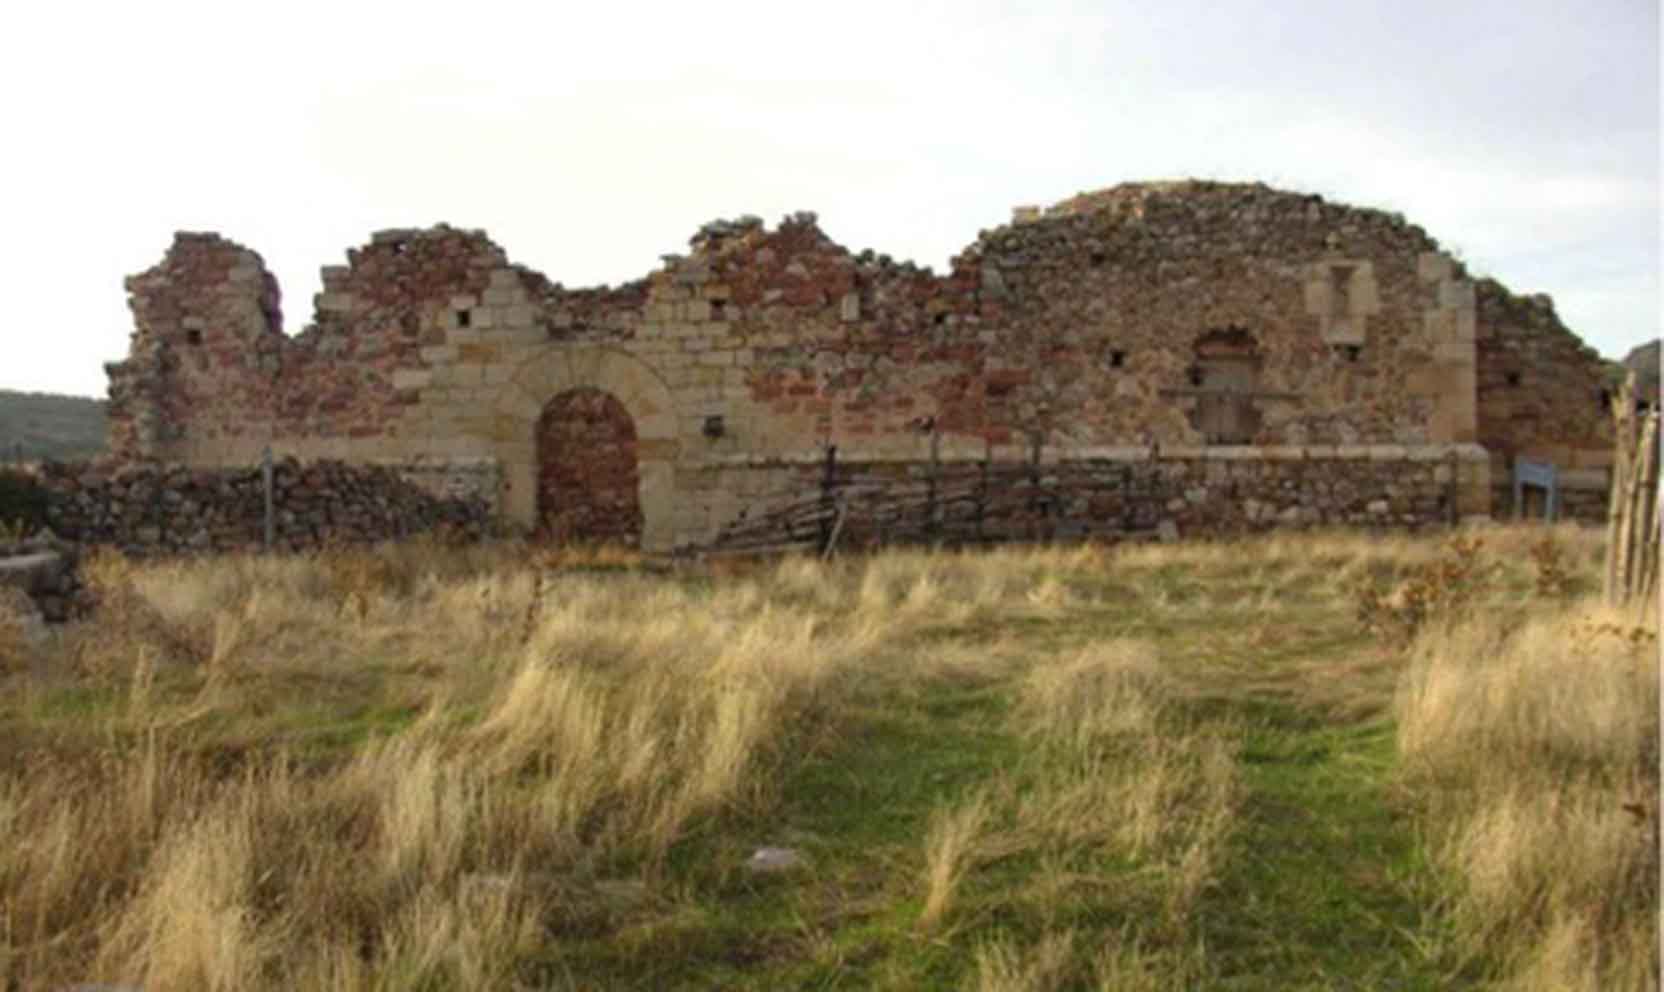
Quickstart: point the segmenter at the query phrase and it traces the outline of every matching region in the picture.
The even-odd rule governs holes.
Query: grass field
[[[1594,605],[1600,536],[1587,531],[1497,528],[1470,542],[1315,534],[1211,544],[922,553],[668,568],[621,553],[414,545],[303,557],[134,565],[105,557],[86,566],[105,603],[99,617],[32,649],[0,632],[0,972],[16,990],[98,981],[162,990],[347,989],[1641,989],[1657,987],[1657,627]],[[754,851],[789,847],[800,863],[777,872],[752,869]]]

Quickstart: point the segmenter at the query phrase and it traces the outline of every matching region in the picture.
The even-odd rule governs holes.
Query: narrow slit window
[[[711,319],[719,321],[725,319],[726,313],[726,301],[720,300],[712,300],[710,306]]]
[[[1506,384],[1510,387],[1517,387],[1521,385],[1522,379],[1522,374],[1518,371],[1508,371],[1505,377]]]
[[[1109,367],[1119,369],[1125,367],[1126,353],[1124,350],[1112,350],[1109,354]]]
[[[203,340],[202,335],[202,331],[198,329],[190,329],[186,331],[186,341],[191,346],[200,346]]]
[[[462,309],[457,312],[457,324],[459,328],[469,328],[471,325],[471,310],[467,309]]]

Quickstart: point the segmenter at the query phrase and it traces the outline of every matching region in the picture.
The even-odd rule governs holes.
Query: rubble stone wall
[[[569,289],[514,263],[482,233],[446,227],[379,232],[341,266],[326,268],[312,323],[294,338],[282,334],[276,286],[255,253],[212,235],[181,234],[160,265],[128,281],[136,327],[128,360],[111,366],[112,445],[118,457],[210,466],[253,462],[262,446],[295,458],[407,463],[419,459],[497,466],[496,508],[527,525],[540,516],[539,482],[605,468],[571,444],[538,447],[538,426],[552,401],[577,389],[605,393],[633,423],[640,544],[651,549],[685,544],[707,530],[717,502],[736,513],[746,491],[728,488],[708,499],[700,482],[733,462],[793,461],[833,445],[888,459],[918,457],[925,437],[958,456],[1018,461],[1037,446],[1067,459],[1101,447],[1201,447],[1227,437],[1259,447],[1431,446],[1476,443],[1497,417],[1480,411],[1478,334],[1486,327],[1496,342],[1571,335],[1547,317],[1480,319],[1482,293],[1425,232],[1397,216],[1248,184],[1134,183],[1041,209],[1020,208],[1012,223],[982,232],[942,273],[836,245],[806,212],[768,228],[754,216],[710,223],[646,278],[614,288]],[[1579,365],[1547,401],[1544,423],[1581,387]],[[1566,444],[1597,428],[1576,418],[1563,422]]]
[[[48,463],[41,471],[49,495],[48,524],[59,538],[84,546],[113,546],[134,554],[249,551],[263,548],[265,520],[264,472],[259,467],[222,469],[136,463],[110,471],[87,465]],[[479,501],[437,498],[392,468],[325,461],[306,463],[289,458],[273,464],[274,547],[299,551],[334,543],[368,543],[411,536],[446,524],[478,537],[488,518],[487,506]]]
[[[934,461],[857,451],[839,454],[834,474],[838,487],[886,476],[915,490],[933,474],[964,476],[986,463],[996,476],[1031,475],[1039,507],[991,494],[989,510],[977,515],[979,531],[986,540],[1096,537],[1109,538],[1167,530],[1181,536],[1221,536],[1290,528],[1357,526],[1411,532],[1488,514],[1492,484],[1489,460],[1482,448],[1472,444],[1409,447],[1392,445],[1078,449],[1064,453],[1042,453],[1038,462],[995,462],[950,455]],[[825,478],[824,456],[789,460],[737,458],[692,469],[679,485],[689,495],[677,529],[706,544],[742,512],[756,517],[819,490]],[[916,506],[919,523],[890,534],[864,534],[856,511],[845,540],[918,538],[928,508]]]
[[[1610,459],[1613,429],[1605,361],[1559,322],[1551,299],[1545,295],[1516,296],[1491,279],[1478,282],[1477,391],[1480,442],[1494,454],[1510,460],[1517,455],[1567,467],[1580,460],[1575,453],[1584,450],[1602,452]]]

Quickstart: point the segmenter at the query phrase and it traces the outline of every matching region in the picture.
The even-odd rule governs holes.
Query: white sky
[[[131,325],[120,280],[159,261],[175,230],[216,230],[260,252],[281,281],[288,332],[309,321],[319,271],[380,228],[446,223],[486,229],[511,257],[569,286],[619,282],[646,274],[707,220],[754,212],[773,224],[792,210],[813,209],[834,240],[944,269],[947,259],[1019,204],[1047,203],[1126,180],[1193,177],[1253,181],[1404,213],[1471,265],[1519,292],[1550,292],[1568,325],[1609,357],[1660,334],[1660,7],[1648,0],[1241,3],[1160,0],[1047,3],[612,3],[180,3],[26,3],[9,10],[0,73],[0,211],[9,331],[0,355],[0,387],[103,396],[102,362],[124,357]]]

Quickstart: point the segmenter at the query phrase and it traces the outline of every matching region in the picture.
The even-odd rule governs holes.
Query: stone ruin
[[[803,522],[824,541],[830,524],[874,537],[953,533],[983,538],[1214,531],[1335,522],[1411,528],[1500,511],[1516,456],[1557,464],[1574,512],[1602,506],[1611,437],[1600,358],[1560,323],[1547,296],[1516,296],[1493,280],[1473,278],[1425,232],[1396,215],[1248,183],[1130,183],[1042,208],[1017,208],[1012,223],[983,231],[942,273],[834,244],[805,212],[768,227],[755,216],[708,224],[646,277],[620,286],[570,289],[510,260],[484,233],[445,226],[383,231],[324,271],[311,323],[294,337],[283,334],[279,287],[257,253],[213,233],[179,233],[161,263],[125,282],[135,322],[128,359],[110,365],[110,448],[115,459],[200,468],[250,467],[268,446],[279,456],[381,465],[445,497],[479,499],[504,516],[566,538],[619,540],[653,550],[804,539]]]

